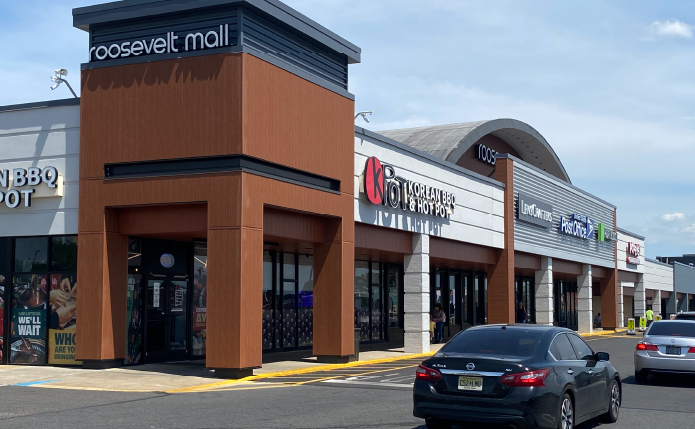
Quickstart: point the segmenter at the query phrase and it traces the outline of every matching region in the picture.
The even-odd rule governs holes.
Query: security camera
[[[68,72],[67,69],[56,69],[55,71],[56,75],[58,75],[67,76]]]
[[[370,120],[365,116],[363,116],[363,119],[368,123],[370,123]]]

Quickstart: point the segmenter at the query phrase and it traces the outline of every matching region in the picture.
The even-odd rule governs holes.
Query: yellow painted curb
[[[619,329],[618,329],[610,331],[604,331],[589,333],[579,333],[580,336],[584,337],[605,336],[620,334],[627,332],[627,329],[621,329],[623,328]]]
[[[355,361],[343,364],[331,364],[304,368],[256,375],[234,380],[226,380],[214,383],[165,391],[165,393],[183,393],[199,391],[200,390],[213,388],[226,385],[267,378],[272,378],[295,375],[312,373],[359,366],[399,361],[408,359],[421,358],[432,356],[435,352],[407,355],[390,358],[386,358],[360,361]]]

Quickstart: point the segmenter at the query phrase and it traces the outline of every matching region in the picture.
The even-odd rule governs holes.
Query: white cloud
[[[665,214],[661,216],[661,219],[666,221],[681,220],[685,219],[685,215],[684,214],[679,212],[674,212],[676,213],[669,214]]]
[[[692,38],[693,36],[693,26],[678,20],[669,20],[665,21],[656,21],[651,23],[649,27],[650,33],[657,36]]]

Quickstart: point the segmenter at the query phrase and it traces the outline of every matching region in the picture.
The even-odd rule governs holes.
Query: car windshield
[[[441,349],[441,353],[454,353],[484,355],[497,355],[519,357],[528,357],[533,355],[542,337],[542,333],[534,332],[518,329],[476,329],[462,332]]]
[[[695,323],[691,322],[665,322],[667,323],[654,322],[651,326],[647,334],[651,336],[668,336],[691,337],[695,337]]]

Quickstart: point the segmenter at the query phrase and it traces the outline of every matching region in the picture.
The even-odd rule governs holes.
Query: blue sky
[[[343,0],[285,0],[291,6],[363,48],[362,63],[350,67],[350,91],[356,95],[356,109],[375,111],[367,127],[375,130],[509,117],[527,122],[547,138],[563,162],[574,184],[618,206],[618,226],[646,236],[647,257],[695,253],[695,214],[693,149],[695,144],[695,3],[680,1],[640,1],[632,0],[565,2],[550,0],[429,0],[376,0],[368,3]],[[49,76],[56,67],[69,68],[68,80],[79,90],[79,64],[87,59],[87,34],[72,27],[71,8],[100,2],[90,0],[0,2],[0,105],[69,97],[66,87],[51,92]]]

